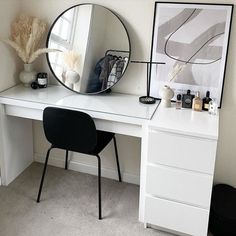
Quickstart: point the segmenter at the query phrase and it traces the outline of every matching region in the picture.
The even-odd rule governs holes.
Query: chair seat
[[[97,144],[95,148],[90,154],[92,155],[96,155],[100,153],[107,145],[112,139],[113,138],[115,134],[110,132],[103,131],[97,130]]]

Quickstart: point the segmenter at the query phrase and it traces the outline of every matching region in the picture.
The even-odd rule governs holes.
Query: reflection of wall
[[[91,73],[91,69],[93,71],[95,67],[96,64],[100,58],[104,56],[103,43],[104,45],[106,28],[107,16],[107,11],[102,8],[98,7],[93,7],[91,22],[91,26],[90,35],[89,39],[88,44],[85,61],[85,66],[86,64],[85,70],[83,75],[84,79],[84,83],[81,86],[81,92],[86,92],[87,88],[87,85],[89,81],[87,78],[90,78]]]
[[[221,110],[220,129],[220,138],[218,147],[215,180],[218,181],[233,184],[236,188],[236,160],[235,156],[236,150],[235,140],[236,130],[236,126],[235,122],[236,116],[236,69],[234,61],[236,60],[236,47],[232,46],[236,44],[236,18],[234,15],[233,21],[227,70],[225,84],[223,103],[223,109]],[[127,0],[123,1],[111,0],[90,0],[89,2],[100,4],[112,9],[119,14],[124,21],[127,27],[131,37],[132,50],[132,59],[148,59],[150,54],[151,37],[153,17],[154,0]],[[61,11],[75,4],[81,3],[87,1],[67,0],[69,1],[59,0],[42,0],[38,1],[26,0],[22,0],[24,11],[29,13],[47,19],[50,24]],[[140,146],[140,142],[135,138],[128,138],[124,136],[118,136],[118,142],[121,152],[120,156],[122,165],[127,173],[137,175],[139,174]],[[135,65],[131,64],[128,69],[126,74],[113,90],[126,93],[145,94],[146,76],[146,67],[141,65]],[[35,151],[43,155],[47,147],[45,140],[42,136],[42,129],[38,122],[35,126]],[[108,168],[115,169],[115,163],[112,162],[113,152],[108,150],[103,154],[107,158],[103,160],[103,167]],[[215,0],[211,3],[230,3],[235,4],[235,0]],[[48,70],[48,67],[43,57],[41,57],[41,68]],[[86,164],[96,165],[96,162],[92,163],[86,159],[76,157],[82,162]],[[188,0],[188,2],[199,2],[199,0]],[[63,157],[63,153],[59,156]],[[4,74],[7,78],[7,73]],[[1,22],[5,22],[3,19]]]
[[[77,52],[80,56],[80,62],[79,66],[78,71],[81,77],[81,80],[75,85],[75,89],[79,91],[83,83],[84,66],[85,62],[85,56],[87,51],[89,38],[90,32],[91,22],[92,8],[91,6],[82,6],[84,7],[77,8],[77,15],[75,31],[73,42],[73,50]]]
[[[107,17],[109,19],[106,23],[106,28],[104,40],[103,49],[105,51],[111,49],[119,49],[126,50],[130,49],[128,47],[129,45],[127,44],[126,33],[122,25],[119,20],[117,20],[110,12]]]

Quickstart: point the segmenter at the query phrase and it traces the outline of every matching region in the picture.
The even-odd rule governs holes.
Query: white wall
[[[21,68],[20,64],[20,60],[17,57],[15,51],[1,42],[0,43],[0,50],[1,54],[0,67],[0,91],[1,91],[14,85],[19,82],[18,79],[19,72]],[[10,25],[12,21],[20,10],[21,5],[19,0],[0,0],[0,38],[3,39],[8,38],[10,34]]]
[[[154,0],[97,0],[89,1],[67,0],[22,0],[23,6],[25,11],[33,15],[43,18],[51,23],[58,14],[66,8],[75,4],[86,2],[98,3],[114,10],[119,15],[126,25],[131,38],[132,52],[132,60],[139,59],[145,60],[149,58],[153,16]],[[217,154],[217,158],[215,180],[217,182],[224,182],[236,186],[236,146],[235,142],[236,132],[236,79],[236,68],[234,65],[236,58],[236,47],[232,46],[236,44],[236,31],[235,27],[236,19],[234,15],[229,51],[227,72],[225,82],[223,105],[221,112],[220,127],[220,136]],[[139,174],[140,141],[134,138],[119,136],[118,138],[120,154],[126,172],[134,174]],[[130,65],[126,74],[119,84],[116,86],[116,90],[127,93],[141,94],[145,94],[145,68],[141,65]],[[45,153],[46,145],[43,138],[41,124],[35,123],[35,151],[39,153]],[[106,159],[103,163],[106,167],[114,168],[114,162],[107,160],[110,155],[109,149],[104,154]],[[212,0],[211,3],[235,3],[235,0]],[[45,61],[43,63],[43,68],[47,69]],[[199,0],[195,0],[191,2],[199,2]],[[211,2],[209,0],[201,2]],[[190,2],[191,0],[185,1]]]

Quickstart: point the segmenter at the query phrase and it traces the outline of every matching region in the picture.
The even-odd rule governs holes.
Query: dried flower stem
[[[40,49],[39,50],[40,43],[43,37],[46,30],[46,23],[35,17],[28,16],[22,14],[15,19],[11,25],[11,35],[9,39],[1,40],[2,41],[9,45],[14,49],[16,50],[17,54],[22,60],[25,64],[31,63],[40,55],[44,53],[59,51],[60,50],[44,48]]]

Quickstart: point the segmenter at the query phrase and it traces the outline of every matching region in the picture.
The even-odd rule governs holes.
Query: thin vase
[[[161,101],[161,105],[164,107],[171,107],[171,99],[173,98],[174,94],[173,90],[170,87],[166,85],[160,90],[160,94],[162,98]]]
[[[80,78],[80,76],[78,72],[72,70],[68,70],[65,74],[65,78],[66,78],[65,82],[66,86],[70,88],[70,89],[74,89],[74,85],[78,82],[79,82]]]
[[[24,70],[21,72],[20,73],[19,77],[21,82],[25,85],[23,86],[29,87],[33,81],[35,81],[37,73],[33,68],[33,64],[24,64]]]

